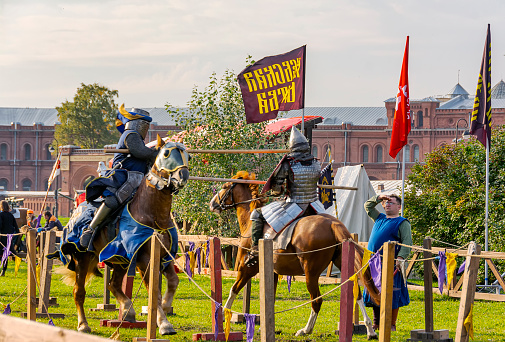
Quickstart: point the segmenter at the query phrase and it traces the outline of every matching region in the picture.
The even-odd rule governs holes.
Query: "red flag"
[[[398,90],[396,97],[396,105],[391,138],[389,155],[393,158],[395,158],[400,150],[407,144],[408,135],[411,129],[411,121],[409,95],[408,74],[408,60],[409,36],[407,36],[406,44],[403,61]]]

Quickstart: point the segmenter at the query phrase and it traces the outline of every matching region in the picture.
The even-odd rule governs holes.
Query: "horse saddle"
[[[290,243],[291,239],[294,229],[298,222],[302,218],[298,218],[287,225],[278,232],[277,232],[266,222],[263,229],[263,239],[272,239],[274,246],[274,250],[281,249],[286,249],[288,244]]]

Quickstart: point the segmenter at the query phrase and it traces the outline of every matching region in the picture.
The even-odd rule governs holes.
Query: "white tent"
[[[361,164],[354,166],[345,166],[338,169],[334,179],[334,185],[357,187],[359,190],[335,190],[336,205],[338,210],[338,217],[344,224],[351,233],[358,233],[358,241],[368,241],[373,225],[373,221],[369,218],[364,209],[364,203],[376,194],[365,170]],[[331,207],[326,210],[327,213],[335,216],[335,207]],[[378,205],[376,208],[381,212],[384,212],[382,206]]]

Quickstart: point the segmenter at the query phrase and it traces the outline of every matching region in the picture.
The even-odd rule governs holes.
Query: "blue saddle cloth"
[[[109,264],[118,264],[125,268],[127,268],[131,260],[135,257],[137,252],[145,243],[149,241],[155,230],[153,228],[138,222],[132,217],[129,211],[129,205],[126,205],[122,212],[119,223],[119,232],[115,239],[107,244],[100,253],[99,257],[99,261]],[[170,254],[162,258],[161,263],[164,270],[173,259],[170,255],[175,256],[178,248],[178,237],[176,227],[167,229],[171,237]]]
[[[126,204],[121,214],[119,225],[119,233],[112,241],[108,243],[100,253],[99,257],[99,261],[109,264],[119,264],[126,268],[139,249],[145,243],[150,239],[155,230],[150,227],[137,222],[131,215]],[[72,260],[66,256],[76,252],[85,252],[85,249],[80,245],[79,240],[83,230],[88,227],[98,206],[84,201],[75,211],[64,230],[60,245],[59,257],[67,268]],[[177,253],[178,245],[178,236],[176,228],[174,227],[168,230],[171,237],[170,253],[173,257]],[[162,258],[161,262],[163,269],[173,260],[169,255]],[[57,254],[52,256],[57,257]]]

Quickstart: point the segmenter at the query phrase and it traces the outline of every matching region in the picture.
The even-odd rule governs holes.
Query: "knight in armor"
[[[326,212],[318,197],[317,185],[321,170],[321,165],[310,152],[309,142],[297,128],[293,126],[290,134],[289,145],[290,152],[282,158],[263,188],[262,193],[270,190],[273,195],[277,196],[285,192],[286,196],[283,200],[275,201],[264,207],[256,209],[251,213],[252,229],[252,246],[245,264],[250,267],[256,264],[258,260],[258,242],[262,238],[264,225],[268,223],[277,234],[292,222],[302,217]]]
[[[104,201],[95,213],[93,219],[87,228],[83,230],[79,242],[82,248],[87,249],[92,246],[92,241],[97,229],[104,220],[118,209],[124,203],[130,199],[140,184],[143,178],[156,158],[158,152],[156,149],[146,147],[144,143],[152,119],[147,111],[133,107],[130,111],[126,111],[123,104],[119,109],[116,122],[116,127],[122,134],[117,144],[117,149],[128,149],[129,153],[116,153],[113,160],[113,168],[104,175],[90,182],[86,188],[86,201],[90,202],[96,199],[100,196],[104,197]]]

